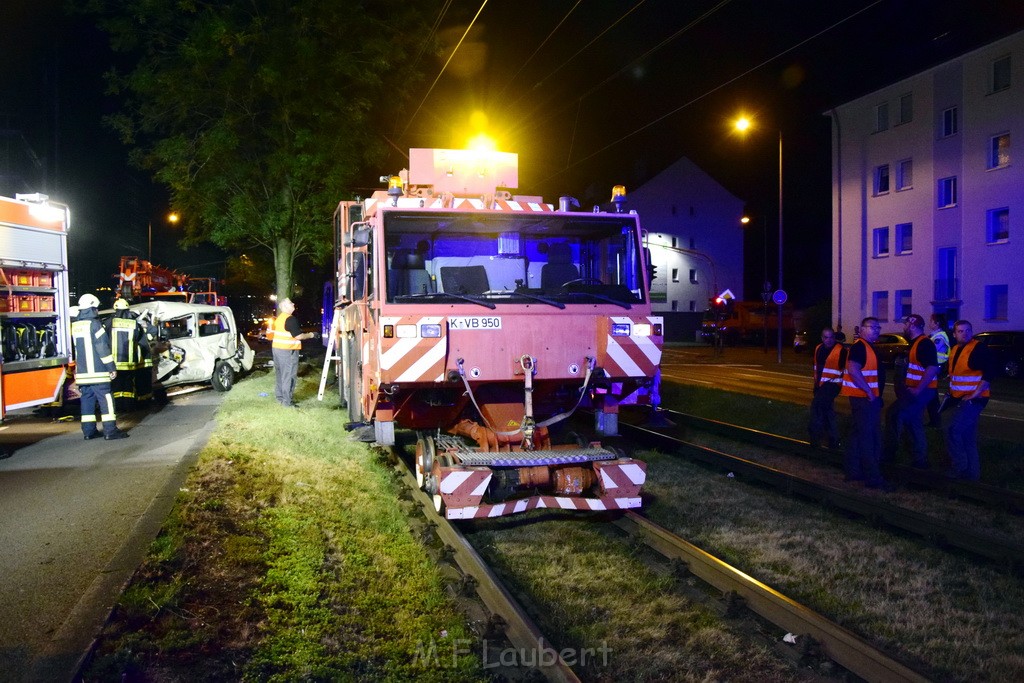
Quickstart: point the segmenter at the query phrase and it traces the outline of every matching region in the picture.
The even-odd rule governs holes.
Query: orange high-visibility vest
[[[301,350],[301,341],[292,336],[285,327],[286,321],[291,315],[282,313],[277,316],[274,325],[273,332],[272,348],[287,350]]]
[[[981,384],[984,371],[971,369],[969,365],[970,356],[978,344],[978,339],[973,339],[960,350],[955,349],[951,352],[949,361],[950,393],[954,398],[962,398],[975,392]],[[991,392],[987,389],[982,392],[981,397],[989,397]]]
[[[875,396],[879,396],[877,357],[872,346],[862,339],[858,339],[854,344],[863,344],[866,352],[866,359],[861,372]],[[844,369],[842,385],[840,394],[845,396],[867,398],[867,394],[854,383],[848,369]]]
[[[828,355],[822,368],[818,386],[827,383],[841,383],[844,369],[841,365],[840,361],[844,348],[842,344],[836,343],[833,347]],[[816,362],[821,344],[819,344],[815,349],[813,356]],[[814,371],[816,378],[818,375],[816,365]]]
[[[905,385],[909,388],[917,387],[923,379],[926,368],[920,364],[917,355],[919,343],[927,337],[922,334],[914,341],[909,353],[907,371],[905,379]],[[934,389],[938,387],[937,376],[930,381],[928,388]]]

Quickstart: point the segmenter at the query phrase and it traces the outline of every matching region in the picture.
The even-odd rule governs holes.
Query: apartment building
[[[828,111],[832,121],[833,227],[833,318],[849,331],[869,314],[883,320],[883,330],[897,328],[899,319],[911,313],[944,312],[951,322],[962,317],[972,321],[975,331],[1024,328],[1024,65],[1024,32],[1020,32]]]

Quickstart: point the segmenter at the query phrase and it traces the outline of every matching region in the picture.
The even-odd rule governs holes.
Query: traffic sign
[[[787,293],[784,290],[780,289],[774,292],[772,296],[772,301],[777,305],[781,305],[785,304],[788,299]]]

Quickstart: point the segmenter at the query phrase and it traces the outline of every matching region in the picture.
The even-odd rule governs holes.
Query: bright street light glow
[[[736,129],[741,132],[745,132],[751,128],[752,124],[751,120],[744,116],[742,116],[733,123]]]
[[[175,212],[171,212],[167,217],[168,222],[172,223],[176,223],[180,220],[180,216]]]

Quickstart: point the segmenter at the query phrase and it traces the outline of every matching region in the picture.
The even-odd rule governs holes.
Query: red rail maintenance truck
[[[362,202],[341,202],[334,217],[337,304],[327,344],[352,425],[362,425],[382,445],[394,444],[396,427],[417,432],[416,477],[447,518],[494,517],[540,508],[612,510],[640,507],[647,466],[589,438],[563,435],[557,440],[549,428],[566,419],[581,405],[594,409],[594,436],[616,436],[620,404],[656,404],[664,320],[652,314],[648,291],[649,258],[643,247],[638,216],[625,210],[625,189],[613,190],[612,211],[571,211],[572,199],[563,196],[557,209],[539,197],[513,196],[518,180],[518,156],[508,153],[413,148],[408,171],[380,179],[389,186]]]
[[[70,210],[64,205],[49,201],[45,194],[18,194],[15,199],[0,197],[0,346],[2,350],[0,369],[0,420],[10,411],[52,403],[61,398],[67,368],[71,358],[67,240]]]

